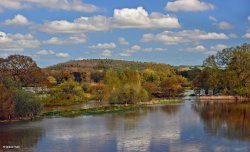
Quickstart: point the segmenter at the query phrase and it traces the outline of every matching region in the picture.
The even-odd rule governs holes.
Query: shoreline
[[[221,100],[223,101],[228,100],[232,102],[232,101],[239,102],[244,102],[248,101],[249,103],[250,99],[250,98],[241,96],[230,96],[222,95],[220,96],[197,96],[197,99],[202,100]]]
[[[72,117],[84,115],[92,115],[109,113],[113,113],[130,111],[139,110],[137,109],[142,108],[148,105],[165,104],[170,104],[179,103],[183,102],[183,99],[162,99],[156,100],[158,99],[153,99],[153,100],[148,102],[136,104],[130,104],[124,105],[120,104],[110,105],[105,105],[96,107],[86,108],[76,109],[56,110],[52,111],[44,112],[39,116],[31,118],[26,118],[7,120],[0,120],[0,123],[16,122],[20,121],[33,120],[37,118],[44,118],[63,117]]]

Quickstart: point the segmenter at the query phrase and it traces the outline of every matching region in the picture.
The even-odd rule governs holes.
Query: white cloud
[[[72,22],[65,20],[61,20],[47,21],[39,28],[43,31],[49,33],[77,33],[81,32],[100,31],[105,31],[113,29],[131,28],[144,29],[162,29],[179,28],[181,27],[179,23],[178,18],[172,16],[166,15],[159,13],[154,12],[150,14],[144,9],[141,7],[137,7],[139,8],[132,8],[116,9],[115,8],[113,17],[98,16],[88,17],[81,17],[76,19]]]
[[[215,54],[219,51],[224,50],[222,49],[228,48],[228,46],[223,44],[216,44],[218,45],[211,46],[209,50],[208,48],[208,51],[204,54],[209,54],[210,55]]]
[[[165,31],[161,33],[157,34],[145,34],[143,35],[141,40],[144,42],[159,42],[163,43],[167,45],[171,45],[175,44],[193,42],[198,42],[202,40],[207,40],[224,39],[228,39],[229,37],[223,33],[218,33],[212,32],[210,33],[196,29],[194,30],[186,30],[178,32]]]
[[[212,22],[217,22],[217,19],[213,16],[209,16],[209,20],[214,21]]]
[[[141,50],[141,46],[137,45],[133,45],[130,50],[132,50],[132,52]]]
[[[0,5],[0,12],[2,12],[6,9],[15,9],[13,10],[27,8],[28,6],[23,4],[20,0],[1,0]]]
[[[57,37],[53,37],[43,42],[45,44],[60,45],[65,45],[76,44],[85,43],[87,40],[87,36],[85,34],[81,34],[79,35],[75,35],[68,37],[70,38],[65,39],[61,39]]]
[[[129,42],[123,37],[119,37],[118,40],[119,44],[124,45],[129,45]]]
[[[215,24],[215,26],[216,24],[218,28],[224,30],[232,29],[235,27],[233,25],[227,22],[223,21]]]
[[[106,57],[111,57],[112,55],[112,51],[108,50],[103,50],[99,55]]]
[[[172,17],[168,15],[161,14],[161,13],[154,12],[150,14],[142,7],[137,7],[136,9],[130,8],[116,9],[114,10],[113,23],[115,27],[120,28],[144,28],[148,29],[167,28],[180,28],[180,25],[178,20],[176,17]]]
[[[192,48],[187,48],[186,50],[189,52],[197,53],[204,52],[207,50],[203,45],[198,45]]]
[[[134,53],[142,51],[143,52],[161,52],[167,49],[159,48],[144,48],[138,45],[134,45],[132,46],[131,47],[127,49],[122,51],[119,55],[121,56],[128,57],[132,56]]]
[[[236,34],[232,33],[228,35],[230,38],[238,38],[238,36]]]
[[[51,10],[60,10],[69,11],[88,12],[95,12],[99,10],[100,9],[96,6],[92,4],[88,4],[84,3],[80,0],[1,0],[0,7],[0,11],[2,11],[6,9],[23,9],[27,8],[38,7],[47,8]]]
[[[95,16],[93,17],[81,17],[76,19],[72,22],[71,22],[64,20],[47,21],[40,27],[42,31],[49,33],[75,33],[91,31],[107,31],[111,27],[110,23],[110,19],[104,16]]]
[[[83,3],[81,0],[48,0],[23,0],[26,2],[30,4],[31,4],[35,5],[39,7],[44,7],[53,10],[60,10],[71,11],[88,12],[93,12],[98,11],[98,7],[94,5],[90,4]]]
[[[173,2],[167,2],[165,9],[169,11],[177,12],[180,11],[192,12],[199,11],[203,11],[212,10],[216,7],[214,5],[209,3],[203,2],[199,0],[176,0]]]
[[[168,49],[164,48],[155,48],[154,51],[161,52]]]
[[[28,19],[24,16],[23,15],[17,14],[13,19],[9,19],[4,22],[5,25],[22,26],[25,26],[31,24]]]
[[[141,46],[137,45],[135,45],[131,46],[129,49],[123,50],[120,54],[120,56],[128,57],[133,55],[132,54],[137,52],[143,50]]]
[[[207,48],[204,46],[200,44],[198,45],[197,45],[194,47],[183,49],[181,50],[184,50],[188,52],[196,53],[211,54],[209,55],[214,54],[218,53],[217,52],[222,50],[228,47],[227,45],[222,44],[218,44],[211,46],[208,48]]]
[[[96,49],[111,49],[116,48],[116,44],[112,42],[113,43],[99,43],[95,45],[89,46],[89,48]]]
[[[55,51],[51,50],[41,50],[37,52],[33,55],[31,56],[36,57],[51,55],[61,58],[67,58],[71,56],[67,53],[61,53],[63,52],[56,53]]]
[[[250,33],[247,33],[242,36],[244,38],[250,38]]]
[[[250,16],[248,16],[248,20],[250,23]]]
[[[133,54],[126,52],[122,52],[118,55],[125,57],[129,57]]]
[[[4,51],[15,52],[20,52],[27,48],[36,48],[40,46],[41,42],[32,36],[34,35],[28,34],[7,34],[3,32],[0,32],[0,50]]]
[[[209,47],[213,50],[220,51],[228,47],[227,45],[222,44],[219,44]]]
[[[36,53],[38,55],[54,55],[56,53],[54,51],[50,50],[41,50]]]
[[[68,58],[70,55],[67,53],[56,53],[55,56],[57,57],[64,58]]]
[[[160,48],[143,48],[143,51],[148,52],[161,52],[165,50],[166,50],[168,49]]]
[[[213,17],[214,16],[209,16],[209,21],[210,19],[213,23],[213,25],[217,26],[218,29],[225,30],[233,29],[234,28],[234,24],[233,26],[232,24],[225,21],[222,21],[218,22],[217,18]]]

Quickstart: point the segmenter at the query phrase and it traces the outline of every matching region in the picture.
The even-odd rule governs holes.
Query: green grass
[[[155,100],[151,100],[153,101],[142,103],[146,105],[161,104],[165,104],[180,103],[185,101],[182,99],[162,99],[158,100],[154,99]]]
[[[73,110],[55,111],[43,113],[42,116],[47,117],[73,117],[83,115],[93,115],[98,114],[111,113],[120,112],[131,111],[138,110],[143,105],[111,105],[113,106],[108,106],[93,108],[85,109]]]
[[[163,99],[157,100],[155,99],[149,102],[145,102],[140,104],[122,105],[113,105],[100,107],[94,108],[85,109],[73,110],[69,109],[69,110],[56,111],[46,112],[41,115],[44,117],[73,117],[83,115],[92,115],[110,113],[123,112],[130,111],[139,110],[137,109],[147,106],[145,105],[163,104],[170,104],[183,102],[185,100],[179,99]]]

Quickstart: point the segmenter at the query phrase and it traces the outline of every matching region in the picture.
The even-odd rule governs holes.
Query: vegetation
[[[198,93],[201,90],[205,90],[205,94],[210,94],[214,95],[218,94],[231,95],[236,95],[243,96],[249,98],[250,96],[250,44],[244,44],[243,45],[225,49],[219,52],[215,55],[211,55],[205,60],[203,64],[205,68],[203,69],[201,73],[197,75],[193,82],[195,88]]]
[[[6,78],[10,78],[15,81],[18,82],[20,82],[22,86],[32,86],[45,85],[47,81],[46,80],[46,76],[33,60],[31,57],[24,56],[20,55],[12,55],[5,59],[0,58],[0,80],[2,80]]]
[[[42,109],[42,105],[40,100],[36,97],[32,95],[25,91],[19,86],[10,79],[5,79],[7,80],[2,80],[0,84],[0,93],[1,91],[0,98],[0,120],[6,120],[23,118],[30,117],[34,117],[40,114]]]
[[[163,64],[125,61],[117,60],[110,60],[106,59],[102,60],[90,60],[72,61],[60,64],[44,69],[40,69],[32,58],[20,55],[12,55],[5,59],[0,58],[0,91],[3,92],[0,96],[1,97],[0,110],[0,119],[11,119],[27,117],[33,117],[39,114],[42,108],[42,105],[48,106],[69,105],[87,101],[92,99],[101,102],[108,102],[111,104],[134,104],[146,102],[154,98],[169,98],[181,96],[186,86],[188,85],[187,81],[184,77],[177,75],[176,70],[169,65]],[[46,90],[42,91],[33,91],[35,90]]]
[[[45,105],[66,105],[78,103],[84,101],[88,98],[88,95],[84,93],[84,91],[81,84],[78,83],[71,80],[67,81],[66,81],[58,85],[53,86],[51,89],[49,97],[44,101]]]
[[[88,115],[99,114],[119,112],[132,111],[137,110],[142,106],[138,105],[127,105],[129,106],[121,105],[114,105],[112,106],[106,106],[94,108],[93,108],[86,109],[74,110],[56,111],[44,113],[43,116],[48,117],[71,117],[83,115]]]

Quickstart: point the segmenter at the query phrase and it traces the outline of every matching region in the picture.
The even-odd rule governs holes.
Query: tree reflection
[[[32,127],[24,128],[16,127],[18,128],[7,125],[5,126],[0,126],[1,127],[0,132],[0,152],[4,145],[5,146],[20,146],[20,149],[18,150],[30,149],[34,148],[34,147],[37,143],[41,137],[42,133],[42,129],[40,128]]]
[[[165,113],[169,115],[173,115],[177,113],[180,109],[180,106],[182,105],[178,104],[169,104],[171,105],[167,105],[161,106],[161,110]]]
[[[146,112],[145,108],[141,108],[141,109],[135,111],[131,111],[118,114],[117,113],[110,115],[112,116],[106,117],[106,127],[110,130],[114,130],[118,128],[120,126],[118,125],[123,125],[125,131],[127,130],[134,129],[136,128],[139,121],[141,118],[146,116]]]
[[[250,105],[248,104],[227,103],[211,102],[197,102],[192,105],[193,110],[199,114],[205,125],[205,131],[209,134],[215,136],[219,136],[227,138],[233,140],[250,140]]]

